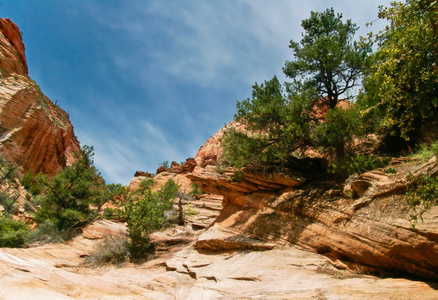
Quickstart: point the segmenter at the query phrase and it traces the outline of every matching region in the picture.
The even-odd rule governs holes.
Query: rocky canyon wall
[[[201,186],[203,190],[209,193],[223,195],[224,208],[214,225],[203,234],[195,244],[198,249],[216,251],[248,248],[258,250],[266,248],[273,248],[272,244],[293,244],[310,251],[326,255],[340,268],[360,267],[367,272],[395,271],[404,274],[408,273],[427,278],[438,279],[438,206],[434,207],[423,215],[424,222],[419,222],[414,229],[408,218],[412,211],[406,200],[406,187],[412,177],[433,176],[438,175],[437,157],[433,157],[429,162],[425,163],[409,159],[405,161],[394,160],[391,166],[396,170],[396,174],[387,174],[379,170],[368,172],[344,182],[323,176],[318,178],[311,171],[306,174],[301,171],[296,174],[272,174],[248,172],[236,180],[232,169],[228,169],[220,175],[214,165],[198,166],[187,178]],[[202,149],[217,149],[216,145],[205,145]],[[217,140],[218,133],[209,142]],[[209,153],[208,157],[214,157],[215,153]]]
[[[74,133],[68,114],[43,94],[37,84],[28,76],[28,72],[24,46],[18,26],[8,19],[0,19],[0,152],[6,160],[23,163],[22,173],[31,170],[36,174],[41,171],[49,175],[54,175],[63,167],[72,163],[74,159],[74,152],[80,150],[79,143]]]

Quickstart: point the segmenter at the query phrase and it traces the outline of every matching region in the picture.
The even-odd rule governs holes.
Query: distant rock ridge
[[[80,150],[79,143],[74,133],[68,114],[42,93],[38,85],[29,77],[25,53],[25,49],[18,26],[8,19],[0,19],[0,152],[6,160],[18,162],[22,162],[22,173],[31,170],[35,173],[42,172],[52,176],[65,166],[71,164],[74,160],[74,153]]]

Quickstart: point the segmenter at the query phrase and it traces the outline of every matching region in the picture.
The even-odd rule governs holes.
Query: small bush
[[[14,196],[13,196],[8,193],[1,191],[0,192],[0,205],[3,206],[4,210],[3,214],[7,216],[9,216],[17,212],[18,206],[16,202],[17,198],[18,200],[18,195]]]
[[[130,255],[128,249],[128,240],[125,236],[119,235],[106,237],[97,247],[94,252],[89,255],[86,259],[87,262],[91,264],[100,266],[108,263],[120,265],[129,259]]]
[[[152,249],[150,242],[149,235],[153,232],[161,228],[163,224],[163,211],[156,199],[151,193],[148,193],[140,200],[130,198],[128,202],[124,204],[124,219],[127,224],[127,231],[130,238],[129,251],[134,259],[142,258],[146,256]]]
[[[190,204],[187,204],[187,208],[185,212],[185,214],[190,215],[198,215],[198,211],[197,213],[191,206],[190,208]]]
[[[42,185],[45,189],[41,193],[40,208],[35,215],[35,221],[41,224],[43,223],[50,224],[56,227],[63,239],[69,236],[72,237],[86,224],[94,219],[98,214],[96,207],[100,208],[108,200],[108,196],[113,194],[112,191],[108,191],[105,182],[93,164],[93,147],[87,146],[83,146],[80,152],[75,153],[75,160],[72,165],[64,168],[50,180],[42,180]]]
[[[36,229],[30,233],[29,238],[30,243],[36,242],[49,243],[54,243],[63,242],[70,239],[77,233],[71,230],[67,230],[59,231],[53,220],[48,220],[48,219],[41,223],[40,223]]]
[[[421,144],[418,149],[412,153],[412,156],[416,156],[419,157],[420,161],[424,162],[428,160],[435,155],[438,155],[438,142],[435,142],[431,144]]]
[[[110,220],[114,220],[119,219],[121,218],[122,214],[120,210],[120,209],[109,208],[105,208],[103,211],[102,218]]]
[[[389,161],[390,161],[388,157],[382,157],[371,155],[357,155],[346,159],[346,164],[342,167],[346,168],[349,175],[356,173],[360,174],[370,170],[382,168],[388,165]]]
[[[245,175],[245,173],[244,172],[239,170],[235,170],[234,172],[233,170],[233,175],[232,180],[235,182],[241,182],[243,179]]]
[[[196,183],[192,183],[191,186],[191,191],[188,193],[193,197],[197,197],[203,194],[204,193],[201,189]]]
[[[29,190],[32,185],[32,183],[34,176],[32,171],[30,169],[28,172],[24,174],[20,182],[21,185],[27,190]]]
[[[396,169],[392,167],[387,167],[389,168],[384,169],[384,173],[389,174],[396,174],[397,172],[397,170]]]
[[[427,176],[415,182],[412,186],[409,186],[406,194],[407,198],[407,202],[413,209],[413,211],[409,218],[414,228],[419,218],[423,221],[422,215],[429,209],[433,206],[438,205],[438,178],[434,177]]]
[[[166,210],[171,209],[173,205],[173,201],[172,200],[176,198],[179,188],[179,184],[175,183],[173,179],[169,179],[162,187],[157,194],[158,201],[163,205],[163,209]]]
[[[29,234],[30,233],[30,229],[28,225],[21,221],[17,221],[0,215],[0,247],[21,247],[25,245]]]

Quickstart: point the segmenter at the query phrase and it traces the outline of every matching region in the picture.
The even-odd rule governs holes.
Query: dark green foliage
[[[358,133],[361,125],[360,121],[359,112],[353,106],[345,109],[339,108],[330,109],[325,116],[325,121],[316,126],[314,131],[316,140],[315,144],[321,147],[321,153],[327,154],[332,157],[332,161],[336,164],[341,164],[341,161],[353,155],[352,143],[354,135]]]
[[[26,173],[25,173],[20,181],[20,184],[27,190],[29,190],[33,183],[33,180],[34,176],[32,170],[30,170]]]
[[[17,203],[16,202],[18,199],[19,195],[12,195],[6,192],[0,191],[0,205],[4,207],[3,215],[7,216],[11,216],[12,214],[16,212],[17,207]]]
[[[18,162],[7,161],[0,154],[0,185],[6,182],[12,183],[14,186],[14,180],[17,176],[17,172],[20,170],[21,166],[25,159]],[[18,200],[19,194],[14,192],[6,191],[0,191],[0,205],[4,207],[3,215],[9,216],[17,209],[17,205],[16,201]]]
[[[140,188],[135,192],[137,193],[144,194],[148,192],[150,192],[151,188],[155,185],[155,183],[153,179],[149,178],[150,179],[143,180],[140,184]]]
[[[97,207],[97,211],[100,211],[103,205],[108,202],[114,202],[119,197],[123,197],[127,192],[125,187],[121,184],[109,184],[103,189],[100,196],[95,199],[93,204]]]
[[[413,207],[413,212],[410,216],[410,220],[414,228],[419,218],[423,221],[422,216],[425,212],[432,207],[438,205],[438,178],[436,177],[427,176],[414,182],[408,187],[407,196],[407,201],[409,205]]]
[[[0,247],[20,247],[24,246],[27,240],[30,230],[29,226],[21,221],[17,221],[0,215]]]
[[[122,218],[122,214],[123,215],[118,208],[106,208],[103,210],[102,217],[102,218],[110,220],[116,220]]]
[[[316,93],[316,99],[320,99],[324,104],[333,109],[337,104],[340,99],[339,97],[347,92],[356,85],[363,71],[368,54],[371,52],[371,43],[361,42],[359,43],[353,40],[354,35],[358,28],[351,20],[342,21],[342,14],[336,14],[332,8],[322,12],[311,12],[311,17],[302,21],[302,26],[305,32],[300,43],[291,41],[289,46],[294,52],[295,60],[286,62],[283,69],[285,74],[294,80],[300,78],[304,81],[306,87],[311,87]]]
[[[373,62],[367,72],[364,82],[364,92],[360,98],[360,103],[368,114],[368,122],[385,137],[386,145],[391,147],[409,144],[414,145],[421,136],[421,131],[424,125],[438,117],[438,47],[436,42],[438,37],[438,13],[436,1],[426,0],[407,0],[406,3],[395,2],[388,8],[380,7],[379,18],[388,20],[390,24],[385,31],[377,35],[376,39],[379,44],[379,50],[373,54]],[[394,151],[401,149],[390,149]]]
[[[48,176],[41,172],[39,172],[35,177],[30,169],[22,178],[20,182],[23,187],[32,195],[35,196],[41,194],[48,180]]]
[[[7,189],[0,192],[0,204],[3,208],[3,210],[0,214],[0,247],[21,247],[25,245],[30,229],[28,225],[21,221],[17,220],[13,220],[11,216],[16,212],[17,206],[17,201],[19,197],[19,193],[12,192]],[[8,161],[1,156],[0,157],[0,185],[8,183],[10,189],[14,184],[14,179],[24,160],[17,163]]]
[[[16,162],[8,161],[5,159],[0,154],[0,184],[1,184],[7,180],[11,180],[16,177],[17,177],[17,172],[21,167],[21,166],[25,159],[20,160],[22,161]]]
[[[386,167],[390,161],[390,157],[382,157],[374,155],[356,155],[352,154],[351,156],[344,158],[346,159],[338,164],[334,164],[331,166],[331,170],[333,173],[347,175],[356,174],[354,173],[360,174],[370,170],[382,168]]]
[[[131,255],[134,259],[143,258],[149,252],[154,250],[150,242],[149,235],[163,227],[165,220],[163,216],[164,211],[170,209],[173,204],[172,200],[176,197],[179,186],[170,178],[157,193],[152,192],[151,188],[154,184],[153,180],[146,180],[141,183],[139,190],[130,196],[123,206],[123,218],[127,225],[127,230],[130,241],[128,248]]]
[[[157,195],[158,202],[161,203],[163,209],[166,210],[172,208],[173,204],[172,200],[176,198],[178,192],[179,186],[179,185],[175,183],[172,179],[169,179],[162,187],[156,195]]]
[[[224,151],[223,159],[234,167],[248,166],[257,168],[263,165],[270,165],[281,164],[288,160],[294,151],[306,149],[310,142],[311,127],[309,114],[311,94],[307,91],[300,90],[300,86],[296,84],[294,90],[288,87],[288,94],[285,93],[278,79],[274,78],[260,85],[256,83],[253,87],[252,98],[237,103],[237,114],[235,114],[235,120],[245,125],[247,132],[236,131],[232,128],[224,133],[222,145]]]
[[[389,174],[396,174],[397,172],[397,170],[396,169],[392,167],[387,167],[389,168],[384,169],[384,173]]]
[[[146,193],[143,197],[134,202],[134,198],[130,198],[124,206],[124,220],[127,225],[127,231],[130,238],[129,250],[133,258],[140,258],[150,251],[152,249],[150,243],[149,235],[153,232],[161,228],[163,221],[163,212],[156,198],[150,193]]]
[[[334,13],[333,8],[321,13],[312,12],[311,17],[301,22],[305,32],[300,43],[291,41],[290,47],[294,52],[295,60],[287,61],[283,70],[293,81],[282,86],[276,77],[259,85],[253,85],[252,98],[237,103],[236,121],[245,125],[246,132],[238,131],[232,128],[224,133],[222,145],[224,151],[222,156],[225,163],[237,168],[245,167],[262,168],[269,166],[295,166],[298,158],[302,157],[306,150],[310,148],[319,150],[334,163],[339,165],[341,160],[350,155],[350,146],[354,136],[359,133],[361,125],[358,111],[352,107],[338,108],[341,96],[348,93],[356,84],[363,70],[368,54],[371,50],[371,43],[352,41],[357,28],[349,19],[343,24],[342,16]]]
[[[197,197],[203,194],[204,193],[200,187],[196,183],[192,183],[191,186],[191,192],[190,190],[189,195],[193,197]]]
[[[97,216],[97,211],[92,208],[97,206],[100,209],[104,202],[108,200],[108,195],[112,195],[116,189],[107,190],[105,183],[96,169],[93,165],[93,147],[83,146],[81,152],[76,155],[76,160],[72,165],[65,168],[49,181],[43,183],[44,189],[41,196],[41,207],[35,215],[35,220],[39,223],[52,224],[59,233],[73,232],[87,223]]]

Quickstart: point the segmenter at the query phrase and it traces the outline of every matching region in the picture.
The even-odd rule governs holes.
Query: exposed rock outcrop
[[[247,180],[234,182],[230,173],[219,175],[212,169],[206,168],[200,173],[189,176],[191,180],[225,196],[224,208],[216,223],[228,230],[233,230],[239,234],[248,234],[266,241],[276,242],[280,244],[294,244],[315,252],[343,261],[346,265],[356,263],[379,270],[389,270],[413,274],[428,278],[438,279],[438,207],[434,207],[423,215],[424,222],[417,224],[415,230],[409,221],[410,208],[406,203],[405,193],[410,173],[418,177],[438,174],[438,166],[435,157],[420,168],[415,168],[415,163],[394,166],[397,170],[397,175],[387,175],[382,172],[372,172],[360,175],[350,186],[357,198],[349,198],[344,195],[344,184],[330,180],[320,180],[301,184],[303,181],[289,182],[289,188],[280,187],[276,190],[269,190],[268,194],[263,185],[249,189]],[[218,241],[209,231],[218,229],[210,228],[201,239],[196,247],[205,249],[218,248]]]
[[[7,77],[14,73],[17,74],[27,76],[28,72],[27,64],[25,54],[25,47],[22,40],[20,31],[17,25],[10,20],[11,19],[5,18],[7,19],[0,19],[0,77]]]
[[[180,227],[155,233],[152,238],[157,247],[157,256],[145,263],[117,266],[90,267],[85,264],[85,259],[105,237],[124,234],[124,224],[104,220],[100,220],[87,226],[82,234],[65,244],[49,244],[22,249],[0,248],[0,275],[2,279],[0,293],[0,299],[165,299],[252,299],[256,298],[273,299],[406,299],[436,299],[438,294],[436,283],[429,283],[399,278],[388,278],[384,279],[366,275],[366,270],[359,269],[357,273],[336,269],[325,256],[287,246],[261,251],[249,251],[245,250],[216,252],[196,251],[193,245],[184,244],[197,236],[187,228]],[[244,239],[248,244],[255,243],[259,245],[263,243],[249,239]],[[198,212],[203,213],[195,207]]]
[[[40,90],[37,84],[28,77],[26,59],[24,55],[24,47],[18,27],[8,19],[0,19],[0,147],[0,152],[8,161],[22,162],[24,172],[31,169],[35,174],[41,171],[51,176],[56,174],[58,170],[72,163],[74,159],[74,152],[80,150],[79,143],[74,133],[68,114],[57,105],[53,104]]]

